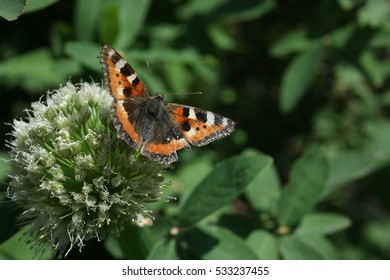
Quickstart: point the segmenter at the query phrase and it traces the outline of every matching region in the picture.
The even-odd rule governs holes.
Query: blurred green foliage
[[[180,161],[167,174],[173,185],[164,191],[177,200],[152,204],[156,218],[153,226],[140,228],[129,225],[119,237],[112,236],[103,242],[90,241],[81,253],[73,252],[67,258],[193,259],[390,259],[390,253],[390,165],[390,2],[386,0],[291,1],[177,0],[162,1],[142,0],[86,0],[64,1],[42,0],[16,1],[0,0],[0,28],[3,39],[0,44],[1,123],[11,123],[13,117],[24,117],[23,109],[46,92],[68,81],[90,80],[100,83],[103,75],[98,62],[99,45],[104,42],[116,47],[134,67],[153,92],[163,92],[168,101],[182,102],[226,115],[238,122],[237,130],[229,137],[191,153],[179,152]],[[0,233],[0,258],[31,258],[32,254],[18,238],[20,234],[15,226],[17,212],[3,194],[0,215],[3,229]],[[5,147],[1,151],[0,175],[6,190],[8,166]],[[2,124],[1,133],[4,142],[12,126]],[[189,92],[202,91],[203,95],[168,95],[173,92]]]

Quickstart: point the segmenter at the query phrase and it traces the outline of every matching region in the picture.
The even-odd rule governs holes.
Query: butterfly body
[[[178,159],[176,151],[182,149],[191,150],[190,145],[202,146],[228,135],[234,131],[235,123],[227,118],[199,108],[173,103],[164,104],[162,94],[156,94],[151,97],[147,88],[131,66],[111,47],[105,44],[101,46],[100,61],[103,67],[105,75],[105,83],[108,90],[114,98],[114,123],[119,133],[119,137],[123,138],[130,146],[141,151],[141,153],[151,159],[168,165]]]

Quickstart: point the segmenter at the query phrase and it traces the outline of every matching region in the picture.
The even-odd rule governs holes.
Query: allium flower
[[[70,249],[76,244],[81,248],[86,240],[93,238],[104,239],[107,235],[120,232],[127,221],[136,222],[146,216],[150,216],[150,212],[146,209],[145,204],[159,199],[161,195],[163,165],[148,160],[117,137],[117,133],[112,123],[111,113],[112,101],[110,95],[98,86],[85,83],[76,86],[70,83],[47,96],[46,103],[34,102],[26,120],[14,120],[12,138],[7,144],[11,149],[11,163],[13,168],[8,194],[10,198],[24,210],[20,217],[22,223],[31,223],[28,240],[38,244],[52,244],[58,256],[62,256],[66,248]]]

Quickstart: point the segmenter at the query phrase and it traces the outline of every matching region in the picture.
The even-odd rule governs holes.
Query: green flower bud
[[[146,203],[159,200],[161,196],[160,190],[162,185],[164,166],[157,162],[150,161],[118,138],[116,130],[112,123],[112,97],[98,86],[86,83],[76,86],[70,83],[48,95],[46,103],[34,102],[26,120],[14,120],[12,138],[9,143],[13,171],[8,191],[9,197],[24,210],[20,217],[22,222],[32,224],[28,233],[29,242],[39,244],[42,251],[45,244],[50,244],[54,249],[56,255],[61,257],[67,248],[71,250],[74,245],[84,246],[84,242],[92,238],[104,239],[108,234],[118,234],[123,228],[125,223],[130,221],[139,225],[141,220],[151,216]]]

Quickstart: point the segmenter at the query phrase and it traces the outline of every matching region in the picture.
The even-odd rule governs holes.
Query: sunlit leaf
[[[56,68],[57,63],[52,56],[49,50],[45,49],[37,49],[28,53],[22,54],[4,61],[0,63],[0,77],[7,78],[6,82],[11,85],[21,86],[28,91],[33,92],[38,92],[41,94],[45,93],[50,88],[66,82],[73,73],[71,72],[63,72],[67,69],[62,69],[59,72]],[[73,71],[78,69],[72,67],[67,70]]]
[[[148,227],[139,227],[135,225],[126,224],[124,229],[119,236],[111,236],[107,239],[105,243],[105,247],[114,257],[122,259],[145,259],[153,243],[151,233],[151,229]]]
[[[248,237],[246,243],[247,241],[248,246],[256,253],[259,259],[263,259],[268,260],[278,259],[278,245],[277,238],[268,232],[264,230],[255,230],[251,232],[251,233]]]
[[[26,239],[25,234],[29,227],[25,227],[13,236],[6,241],[0,245],[0,257],[7,259],[19,260],[38,259],[50,259],[53,253],[48,245],[47,250],[40,253],[39,255],[31,245],[26,243]]]
[[[303,53],[294,58],[289,64],[283,75],[282,80],[281,92],[280,101],[280,108],[283,113],[287,113],[293,109],[308,91],[314,80],[318,74],[322,64],[323,54],[322,49],[314,49]]]
[[[344,215],[328,213],[312,213],[305,216],[299,226],[296,230],[296,233],[301,235],[306,234],[314,234],[325,235],[334,233],[343,230],[347,228],[351,225],[351,221]]]
[[[119,30],[119,26],[118,15],[120,7],[116,1],[105,1],[102,10],[99,27],[99,35],[101,43],[107,43],[113,45],[115,48],[116,46],[112,44],[114,43],[117,37]]]
[[[24,13],[29,13],[33,12],[38,11],[47,7],[59,1],[60,0],[29,0],[25,8]]]
[[[327,182],[329,171],[329,167],[328,160],[322,152],[316,152],[307,155],[299,159],[294,165],[290,174],[289,182],[284,189],[278,203],[278,209],[277,216],[280,224],[286,226],[291,226],[298,222],[302,217],[310,211],[319,200],[325,188]]]
[[[352,9],[361,3],[360,0],[338,0],[340,6],[345,10],[347,10],[347,11]]]
[[[278,175],[273,165],[270,165],[265,168],[263,172],[259,173],[249,185],[246,190],[246,194],[247,198],[252,206],[258,210],[267,210],[272,209],[275,205],[280,196],[281,192],[281,188],[279,180]]]
[[[69,55],[75,60],[88,67],[94,70],[99,71],[101,70],[101,67],[99,63],[98,56],[100,51],[99,50],[99,46],[93,43],[80,41],[71,41],[66,44],[65,48],[65,52]]]
[[[389,1],[385,0],[371,0],[366,2],[365,2],[364,6],[359,10],[358,17],[360,23],[364,26],[369,26],[374,28],[382,25],[384,26],[390,22],[390,5]]]
[[[150,7],[151,1],[149,0],[120,0],[120,8],[118,12],[119,26],[119,31],[116,39],[114,45],[119,48],[129,47],[133,42],[139,33],[144,24],[145,19]]]
[[[329,160],[330,170],[330,176],[325,190],[323,196],[329,195],[331,193],[336,189],[346,184],[363,177],[389,164],[390,162],[390,147],[388,144],[390,140],[390,123],[386,122],[372,122],[369,127],[368,131],[371,139],[363,149],[353,151],[333,152],[328,152],[327,156]]]
[[[283,258],[289,260],[317,260],[336,259],[336,250],[333,246],[328,240],[323,237],[319,235],[293,235],[291,236],[283,237],[280,241],[280,248]]]
[[[302,29],[293,29],[289,32],[280,36],[280,38],[275,42],[273,44],[270,49],[270,54],[275,57],[281,57],[297,52],[305,52],[313,49],[314,48],[319,46],[320,44],[319,38],[310,38],[309,33],[306,29]]]
[[[6,161],[10,158],[9,157],[8,154],[4,153],[5,152],[0,152],[0,182],[4,180],[7,176],[7,175],[11,169],[9,162]]]
[[[258,173],[262,172],[271,161],[269,157],[260,154],[250,153],[244,154],[234,157],[218,164],[208,176],[202,181],[197,186],[186,201],[178,218],[178,224],[181,226],[188,226],[192,225],[238,196],[245,189]]]
[[[97,29],[98,25],[100,21],[102,5],[106,0],[77,0],[75,6],[74,18],[75,28],[76,35],[78,39],[85,40],[92,40]]]
[[[176,240],[174,239],[164,240],[166,239],[161,239],[155,243],[150,252],[147,258],[149,260],[174,260],[179,259],[179,258],[176,251]]]
[[[232,260],[253,259],[257,259],[257,256],[247,243],[242,239],[228,230],[218,226],[211,226],[205,225],[199,228],[195,228],[184,234],[183,238],[187,242],[188,250],[200,257],[200,258],[210,260]]]
[[[25,7],[27,3],[27,0],[3,0],[1,1],[0,2],[0,16],[10,21],[17,19],[23,12]]]

